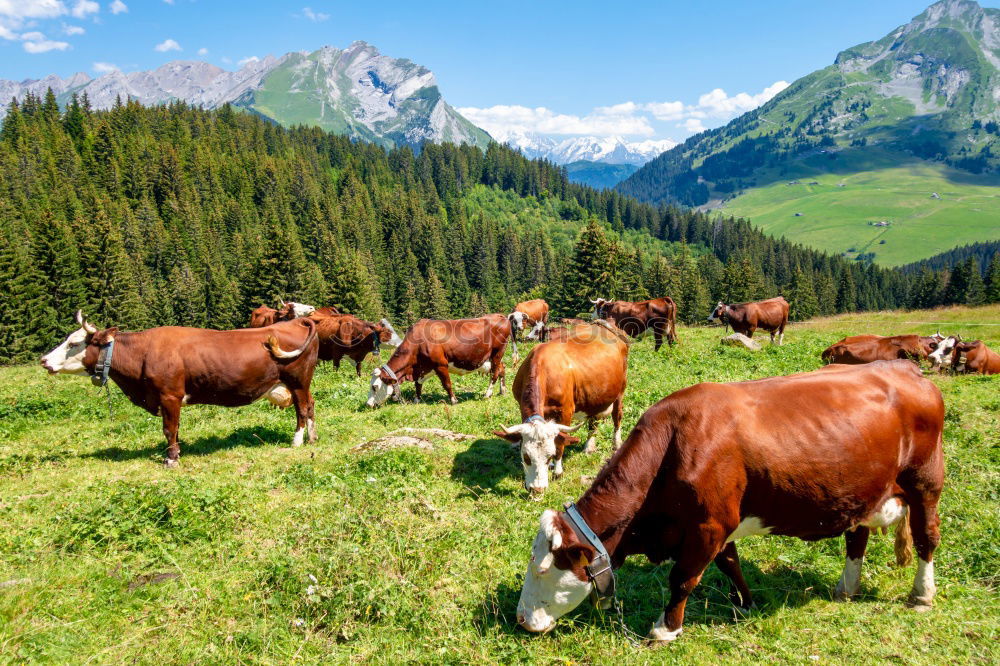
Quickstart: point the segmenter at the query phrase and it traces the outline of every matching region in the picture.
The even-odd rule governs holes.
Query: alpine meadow
[[[1000,10],[969,0],[886,0],[885,6],[770,7],[715,0],[707,6],[581,7],[541,40],[518,7],[458,6],[432,11],[392,0],[380,10],[359,6],[63,0],[0,1],[0,549],[0,663],[304,664],[1000,663]],[[534,23],[551,26],[553,7],[537,5]],[[733,25],[757,37],[732,50]],[[601,34],[600,54],[579,37]]]

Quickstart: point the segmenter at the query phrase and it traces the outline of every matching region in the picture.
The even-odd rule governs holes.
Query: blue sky
[[[832,62],[838,51],[861,42],[878,38],[922,11],[930,0],[839,0],[836,4],[779,0],[720,0],[611,3],[582,1],[570,3],[508,1],[504,3],[434,2],[358,2],[247,0],[0,0],[0,77],[15,80],[84,71],[93,76],[112,66],[127,71],[153,68],[174,59],[202,59],[232,70],[245,58],[349,44],[358,38],[370,42],[387,55],[409,58],[434,70],[445,99],[482,123],[493,122],[558,134],[623,134],[632,139],[681,138],[702,127],[717,125],[767,98],[788,82]]]

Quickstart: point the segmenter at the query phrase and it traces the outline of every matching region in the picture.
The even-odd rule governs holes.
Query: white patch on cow
[[[87,331],[82,327],[68,336],[61,344],[42,357],[42,366],[51,374],[57,373],[79,375],[88,374],[83,362],[86,346]]]
[[[182,399],[181,404],[183,405],[187,405],[191,397],[189,394],[185,394]]]
[[[951,353],[958,340],[954,337],[947,337],[939,342],[936,349],[928,356],[933,368],[937,368],[950,365]]]
[[[614,447],[616,451],[621,446],[622,442],[622,436],[621,427],[620,425],[614,429],[613,440]]]
[[[372,378],[369,397],[366,404],[371,408],[381,405],[389,398],[393,391],[393,386],[385,382],[381,378],[381,368],[375,368],[372,373]]]
[[[574,609],[587,598],[592,584],[581,580],[571,571],[552,566],[553,560],[552,550],[561,547],[559,533],[552,523],[557,513],[548,509],[542,514],[541,525],[533,544],[532,551],[517,609],[517,622],[530,632],[545,632],[552,628],[558,618]]]
[[[879,509],[868,518],[861,523],[864,527],[875,528],[888,527],[897,523],[906,513],[906,506],[899,498],[893,497],[883,503]]]
[[[506,428],[506,432],[519,434],[521,438],[521,461],[525,476],[524,487],[531,492],[538,493],[544,492],[548,485],[548,471],[550,462],[554,461],[556,453],[555,439],[560,432],[566,432],[575,429],[552,421],[541,421],[535,420]],[[562,466],[560,460],[556,468],[555,476],[562,475]]]
[[[294,447],[299,447],[303,445],[305,428],[298,428],[295,432],[292,443]]]
[[[842,601],[846,601],[858,594],[860,587],[860,575],[863,562],[863,558],[847,558],[842,575],[836,587],[834,595],[835,600]]]
[[[662,642],[670,642],[675,640],[682,634],[683,626],[677,629],[672,631],[667,628],[665,618],[665,613],[661,613],[661,615],[650,631],[648,638],[653,641]]]
[[[514,326],[516,330],[523,330],[525,326],[525,321],[526,315],[519,311],[515,311],[509,315],[509,319]]]
[[[564,474],[563,465],[563,461],[560,457],[559,459],[555,460],[553,466],[553,478],[559,478]]]
[[[934,579],[934,563],[918,558],[917,572],[914,581],[913,587],[910,596],[910,603],[915,606],[922,607],[928,607],[932,605],[933,599],[936,593],[936,587]]]
[[[597,451],[596,436],[596,431],[591,431],[585,443],[584,448],[584,453],[589,454],[595,453]]]
[[[483,397],[488,399],[492,397],[493,393],[493,389],[495,382],[491,380],[487,389]]]
[[[454,374],[459,375],[464,375],[477,372],[485,374],[490,372],[491,368],[491,363],[488,359],[480,366],[472,370],[468,370],[457,367],[453,363],[449,363],[449,371]]]
[[[779,346],[783,345],[784,332],[783,334],[783,332],[779,335],[778,344]]]
[[[402,344],[402,340],[398,335],[393,327],[387,319],[383,318],[381,321],[382,325],[387,328],[391,335],[389,342],[381,343],[383,346],[388,347],[393,350],[397,348]]]
[[[748,516],[742,520],[733,532],[729,536],[725,542],[728,543],[748,536],[765,535],[771,533],[772,527],[764,526],[760,518],[753,516]]]
[[[295,317],[305,317],[314,313],[316,309],[314,306],[290,301]]]
[[[541,333],[544,328],[544,322],[538,321],[532,329],[527,335],[526,338],[530,340],[538,339]]]
[[[314,419],[310,418],[307,421],[307,432],[309,440],[312,441],[316,438],[316,432],[315,423]]]

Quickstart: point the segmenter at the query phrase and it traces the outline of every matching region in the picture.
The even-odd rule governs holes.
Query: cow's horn
[[[523,434],[525,424],[521,423],[510,427],[503,426],[504,431],[509,434]]]
[[[88,334],[92,334],[96,333],[98,329],[92,324],[86,321],[86,320],[82,314],[82,310],[78,310],[76,314],[76,320],[81,326]]]
[[[567,432],[573,432],[577,430],[585,424],[582,420],[581,422],[573,426],[565,426],[567,425],[556,424],[558,429],[562,432],[566,433]]]

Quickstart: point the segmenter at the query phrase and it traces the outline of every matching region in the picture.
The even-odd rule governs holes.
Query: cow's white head
[[[507,316],[510,321],[512,326],[515,331],[522,331],[526,326],[528,319],[527,315],[524,312],[516,311]]]
[[[97,327],[87,322],[79,310],[76,315],[76,321],[81,327],[73,332],[58,346],[41,358],[41,365],[51,374],[58,373],[80,375],[89,373],[84,364],[84,359],[88,344],[88,339],[98,331]]]
[[[532,329],[525,337],[529,340],[534,340],[539,339],[543,330],[545,325],[543,321],[536,321]]]
[[[372,370],[372,378],[369,397],[366,403],[368,407],[373,408],[382,405],[394,392],[398,390],[398,381],[389,376],[382,367]]]
[[[314,313],[316,309],[314,306],[295,302],[285,302],[284,306],[291,306],[293,314],[296,318],[301,317],[306,317]]]
[[[728,306],[721,301],[719,301],[709,316],[707,320],[710,322],[715,321],[722,321],[722,318],[724,315]]]
[[[387,319],[383,318],[380,322],[383,326],[390,334],[389,340],[385,341],[380,341],[382,345],[389,347],[394,350],[402,344],[402,339],[400,338],[395,330]]]
[[[938,342],[935,350],[928,356],[933,368],[937,368],[949,365],[951,358],[951,353],[955,346],[961,339],[957,336],[949,336]]]
[[[541,515],[540,527],[533,544],[531,558],[528,565],[517,609],[517,622],[530,632],[547,632],[553,628],[557,619],[580,605],[588,596],[591,586],[584,568],[593,559],[594,553],[592,548],[579,542],[573,531],[566,526],[561,515],[554,511],[548,510]]]
[[[567,426],[551,421],[545,421],[538,417],[532,417],[530,421],[495,431],[494,434],[515,443],[520,443],[521,460],[525,475],[524,486],[531,493],[543,493],[548,485],[548,472],[550,463],[554,463],[554,475],[557,479],[562,473],[561,460],[556,460],[557,452],[570,443],[578,442],[578,439],[567,434],[581,427],[582,423],[575,426]]]
[[[592,299],[590,303],[594,304],[593,319],[600,319],[604,317],[603,308],[610,302],[606,299],[602,298],[595,299],[597,300]]]

